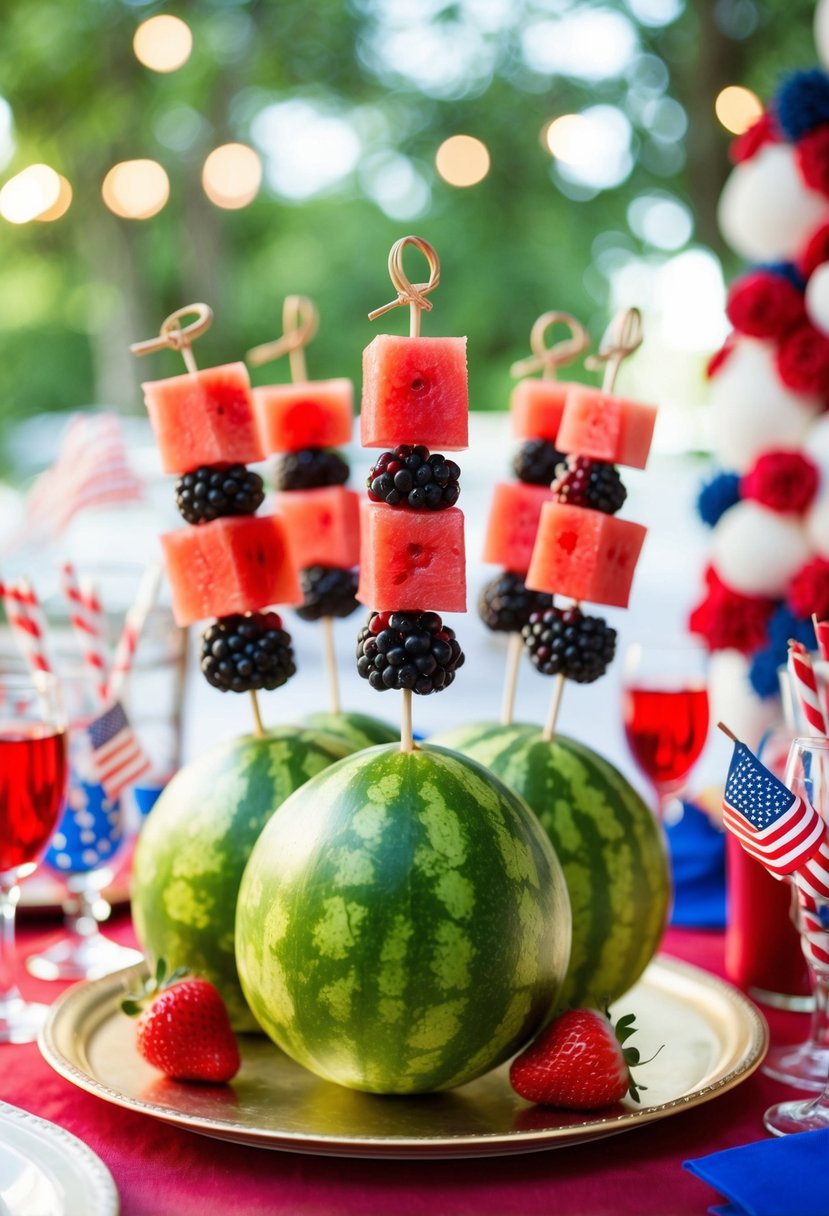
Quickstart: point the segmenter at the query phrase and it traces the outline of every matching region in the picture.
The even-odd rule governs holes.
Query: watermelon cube
[[[268,453],[291,452],[310,447],[334,447],[349,443],[352,435],[353,415],[353,386],[350,380],[342,378],[323,381],[303,382],[281,385],[258,387],[253,390],[253,398],[263,446]]]
[[[557,437],[557,446],[561,451],[586,456],[601,461],[641,468],[646,466],[651,444],[657,411],[656,407],[617,397],[593,388],[577,385],[571,387],[567,395]]]
[[[165,472],[179,474],[190,472],[203,465],[250,463],[264,459],[265,453],[262,447],[254,415],[248,372],[244,364],[240,362],[205,369],[142,384],[145,401]]]
[[[459,450],[468,447],[468,396],[465,337],[413,338],[379,334],[365,349],[363,355],[363,387],[361,413],[361,442],[364,447],[393,448],[399,444],[423,444],[435,450]]]
[[[306,490],[287,491],[276,494],[275,507],[285,526],[294,563],[297,569],[318,565],[348,569],[357,565],[360,557],[360,496],[354,491],[340,485]]]
[[[177,530],[161,536],[172,593],[173,614],[177,624],[183,627],[203,619],[259,610],[277,604],[302,603],[302,595],[290,553],[286,529],[277,515],[223,517],[209,523]]]
[[[647,529],[639,524],[619,519],[603,512],[552,501],[543,507],[531,563],[525,582],[530,589],[568,596],[575,600],[621,607],[627,607],[633,574]]]
[[[426,610],[453,612],[466,612],[466,575],[463,513],[455,506],[438,512],[412,511],[363,500],[360,576],[357,598],[368,607],[382,611],[403,611]]]
[[[495,484],[491,505],[482,560],[523,575],[529,568],[543,505],[552,500],[552,492],[548,487],[513,482]]]
[[[568,383],[547,379],[526,378],[519,381],[513,389],[510,400],[510,408],[513,436],[523,440],[543,439],[555,443],[568,390],[574,386]]]

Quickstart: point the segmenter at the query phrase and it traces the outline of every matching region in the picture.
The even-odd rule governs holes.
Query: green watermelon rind
[[[601,1005],[617,999],[636,982],[659,946],[671,903],[671,876],[664,834],[655,816],[636,790],[615,767],[584,744],[562,735],[546,743],[537,725],[517,723],[507,727],[491,722],[473,723],[435,736],[435,742],[477,759],[519,793],[534,810],[552,842],[565,873],[573,914],[573,942],[570,967],[560,994],[560,1006]]]
[[[382,720],[366,714],[355,712],[314,712],[304,716],[303,724],[310,728],[341,739],[354,749],[358,750],[377,745],[398,741],[400,737],[399,729]]]
[[[569,956],[570,914],[564,879],[549,841],[525,803],[477,763],[430,746],[407,753],[390,744],[370,749],[331,766],[285,802],[256,843],[242,881],[237,909],[237,963],[245,997],[264,1030],[291,1057],[321,1077],[351,1088],[381,1093],[429,1092],[462,1084],[508,1058],[544,1024],[553,1009]]]
[[[162,793],[144,824],[136,848],[132,878],[132,910],[137,937],[152,964],[163,956],[170,970],[181,965],[214,982],[222,994],[236,1030],[258,1030],[244,999],[236,972],[234,940],[235,905],[242,874],[255,841],[271,815],[296,788],[349,751],[343,742],[300,727],[272,729],[263,739],[245,735],[212,748],[178,771]]]

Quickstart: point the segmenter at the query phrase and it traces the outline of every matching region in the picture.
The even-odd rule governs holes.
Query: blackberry
[[[310,447],[284,454],[277,461],[275,473],[275,488],[280,491],[301,490],[341,485],[347,481],[349,474],[349,466],[342,456],[334,450]]]
[[[303,597],[303,604],[295,609],[298,616],[306,621],[316,621],[325,616],[334,617],[348,617],[358,606],[356,595],[358,580],[356,570],[314,565],[300,570],[299,574]]]
[[[357,654],[357,673],[369,682],[371,687],[379,691],[390,689],[410,689],[418,695],[428,695],[448,687],[454,680],[456,670],[464,664],[464,655],[451,628],[444,625],[439,615],[433,612],[372,612],[358,635]]]
[[[533,613],[522,632],[530,659],[540,672],[546,675],[560,674],[577,683],[590,683],[603,675],[614,656],[616,643],[616,630],[608,626],[604,619],[584,615],[577,607],[566,609],[550,608],[540,613]]]
[[[367,479],[368,495],[372,501],[384,502],[389,505],[437,511],[453,506],[457,501],[460,493],[459,480],[461,470],[455,462],[437,453],[431,454],[426,446],[399,445],[393,452],[384,450],[371,468]]]
[[[478,600],[479,615],[486,626],[492,631],[519,632],[529,620],[532,613],[541,612],[553,606],[553,596],[547,593],[529,590],[520,575],[506,570],[484,586]]]
[[[525,483],[549,486],[557,476],[557,469],[566,459],[564,454],[557,450],[551,441],[536,439],[523,443],[513,458],[513,470],[518,479]]]
[[[569,456],[565,467],[552,486],[556,500],[576,506],[588,507],[609,514],[616,514],[627,498],[627,492],[616,467],[609,463],[596,461],[584,456]]]
[[[234,614],[220,618],[205,631],[202,638],[200,666],[203,673],[210,684],[222,691],[243,692],[262,689],[272,690],[284,684],[296,671],[290,636],[282,627],[282,620],[275,612],[245,614]]]
[[[264,501],[263,479],[240,463],[227,466],[202,466],[180,477],[175,486],[175,499],[178,510],[188,523],[196,525],[212,521],[221,517],[253,514]]]

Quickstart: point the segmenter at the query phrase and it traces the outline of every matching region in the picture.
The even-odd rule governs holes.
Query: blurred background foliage
[[[182,370],[172,352],[134,361],[127,345],[156,333],[163,316],[187,302],[204,299],[215,309],[215,323],[195,352],[202,365],[241,358],[250,347],[278,335],[283,296],[299,291],[318,301],[322,327],[308,355],[311,377],[349,375],[359,382],[361,350],[376,330],[365,314],[392,297],[385,261],[392,241],[411,230],[437,246],[444,272],[424,333],[469,333],[471,406],[503,409],[510,389],[509,363],[525,354],[534,317],[551,307],[571,310],[599,337],[615,303],[639,303],[659,315],[653,346],[662,365],[687,369],[666,391],[694,397],[704,356],[722,336],[720,258],[727,278],[736,268],[719,244],[715,205],[726,174],[728,134],[714,117],[714,100],[724,85],[741,84],[768,98],[783,71],[813,64],[812,0],[258,0],[205,0],[173,6],[122,0],[4,0],[0,64],[0,184],[34,161],[49,164],[72,184],[72,206],[55,222],[0,223],[0,438],[24,416],[101,404],[140,413],[139,381]],[[138,157],[160,162],[170,179],[169,201],[149,220],[120,219],[103,205],[101,183],[113,164]],[[248,206],[228,210],[211,203],[202,186],[202,165],[212,149],[233,140],[257,149],[263,168],[262,186]],[[161,74],[141,65],[133,51],[134,30],[155,13],[177,14],[193,31],[193,53],[179,70]],[[436,150],[458,132],[484,142],[492,165],[480,183],[463,189],[447,184],[435,167]],[[591,117],[593,137],[574,164],[552,156],[543,138],[552,119],[575,112]],[[254,382],[288,379],[287,362],[256,370]],[[403,312],[384,318],[381,328],[407,332]]]

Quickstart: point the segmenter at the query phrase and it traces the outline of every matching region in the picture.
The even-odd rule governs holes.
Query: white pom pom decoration
[[[734,650],[725,650],[711,654],[709,659],[708,678],[711,722],[722,721],[755,752],[758,748],[762,737],[779,717],[779,705],[775,698],[763,699],[758,698],[749,681],[749,660],[742,654]]]
[[[735,347],[711,382],[713,441],[714,450],[723,468],[743,473],[749,470],[761,452],[775,448],[797,448],[802,444],[811,420],[822,409],[818,397],[795,394],[781,383],[775,369],[773,348],[768,344],[749,338],[739,338]]]
[[[739,256],[751,262],[769,262],[794,259],[800,254],[807,239],[819,223],[829,218],[829,203],[825,197],[807,187],[800,176],[793,146],[786,144],[770,144],[763,147],[750,160],[737,164],[727,180],[719,201],[718,220],[724,238]]]
[[[829,263],[825,263],[815,269],[810,277],[806,288],[805,301],[807,314],[813,325],[823,333],[829,335]]]
[[[805,527],[808,540],[817,555],[829,559],[829,482],[824,480],[822,488],[805,518]]]
[[[829,69],[829,0],[820,0],[815,9],[814,26],[814,37],[820,63],[824,68]]]
[[[825,413],[809,426],[804,445],[804,454],[816,463],[821,470],[822,478],[829,482],[829,413]]]
[[[735,591],[748,595],[777,598],[784,596],[792,577],[810,557],[810,547],[803,527],[796,517],[776,513],[750,499],[737,504],[724,514],[714,530],[710,558],[721,579]]]

